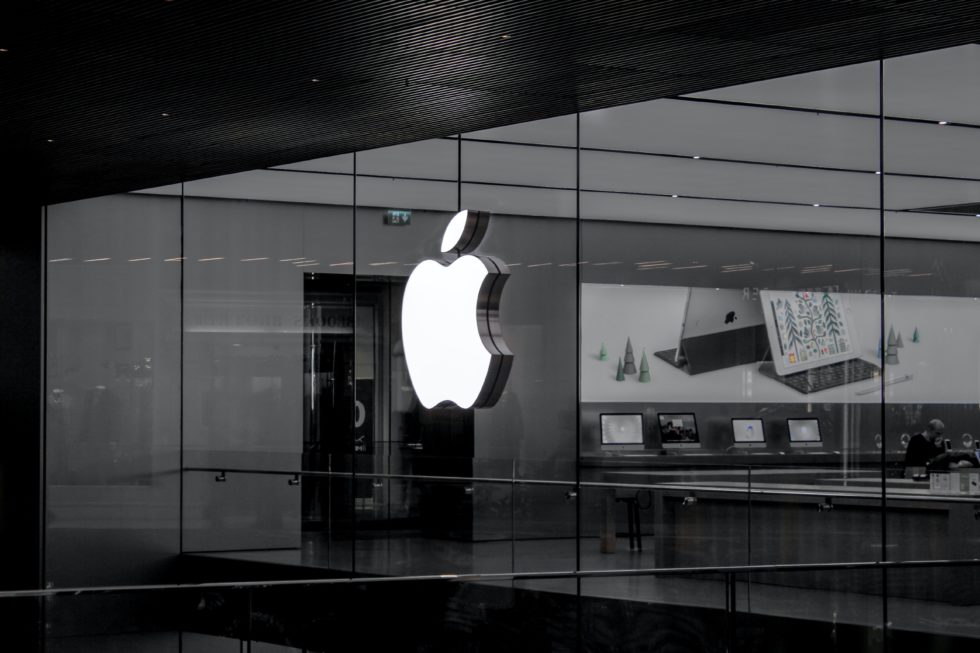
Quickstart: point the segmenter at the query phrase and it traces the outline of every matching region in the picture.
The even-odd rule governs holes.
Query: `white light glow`
[[[456,248],[462,236],[467,222],[468,210],[462,210],[453,217],[447,226],[444,233],[441,245],[441,251],[445,253],[451,251]]]
[[[477,325],[477,306],[480,289],[488,272],[484,263],[475,256],[463,256],[447,267],[430,259],[416,266],[405,287],[402,312],[402,338],[409,374],[420,402],[429,409],[447,400],[463,408],[469,408],[475,403],[484,384],[491,362],[491,355],[483,344]]]

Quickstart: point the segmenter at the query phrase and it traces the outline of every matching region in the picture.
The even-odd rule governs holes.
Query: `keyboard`
[[[876,378],[880,373],[880,367],[858,358],[845,361],[831,364],[796,373],[780,376],[776,372],[772,361],[763,362],[759,368],[759,372],[804,394],[808,394],[850,383]]]

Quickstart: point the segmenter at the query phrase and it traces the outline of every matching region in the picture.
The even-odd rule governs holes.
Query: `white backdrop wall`
[[[678,346],[688,288],[677,286],[582,284],[582,401],[587,402],[668,402],[879,403],[878,380],[864,381],[805,395],[758,373],[758,364],[747,364],[692,376],[654,357],[653,352]],[[886,384],[911,375],[910,379],[886,385],[884,398],[890,403],[980,404],[980,301],[971,297],[907,296],[886,296],[885,311],[885,332],[892,328],[902,335],[904,347],[898,350],[899,364],[885,366]],[[841,293],[848,304],[861,358],[881,364],[876,356],[880,334],[880,297],[876,294]],[[637,375],[628,375],[623,383],[615,380],[618,359],[623,356],[627,338],[631,339],[637,366],[645,350],[650,365],[651,382],[639,383]],[[599,350],[604,343],[608,352],[608,360],[599,361]],[[919,342],[913,342],[914,331],[919,330]]]

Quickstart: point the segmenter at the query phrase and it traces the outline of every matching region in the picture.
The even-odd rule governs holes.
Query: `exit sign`
[[[411,221],[412,210],[387,210],[384,215],[384,224],[400,226],[409,225]]]

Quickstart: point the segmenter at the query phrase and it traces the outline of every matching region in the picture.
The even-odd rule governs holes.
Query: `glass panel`
[[[51,206],[48,211],[46,410],[46,584],[54,587],[162,582],[169,578],[179,548],[180,370],[180,198],[146,193],[111,196]]]
[[[639,520],[653,524],[648,546],[630,565],[695,566],[870,560],[879,558],[881,459],[873,436],[880,431],[877,343],[879,327],[879,186],[877,113],[840,115],[805,106],[786,108],[766,99],[806,84],[805,75],[729,89],[590,112],[581,114],[581,371],[580,444],[583,465],[598,487],[585,489],[581,537],[593,537],[605,514],[622,524],[627,507],[603,508],[608,501],[623,503],[633,491],[601,488],[638,482],[654,496],[654,513]],[[857,74],[870,89],[878,86],[876,67],[859,66],[813,75],[827,96],[849,87]]]
[[[716,574],[697,575],[665,575],[615,576],[604,578],[586,578],[581,581],[581,634],[584,650],[653,651],[668,650],[691,651],[717,651],[734,650],[729,644],[729,617],[726,613],[727,587],[725,576]]]
[[[980,634],[980,626],[976,618],[980,597],[978,593],[980,570],[976,565],[964,566],[905,568],[887,570],[888,594],[887,602],[890,640],[920,650],[970,650],[976,647]]]
[[[356,263],[355,396],[354,480],[353,485],[355,571],[369,573],[425,574],[472,570],[475,563],[471,548],[472,526],[466,509],[477,490],[466,479],[472,475],[472,444],[454,430],[472,424],[472,418],[456,417],[442,411],[424,412],[414,399],[401,340],[402,294],[408,277],[417,262],[437,254],[443,228],[457,205],[457,140],[447,139],[359,153],[356,160],[357,210],[354,259]],[[462,480],[449,482],[415,480],[417,476],[450,476]],[[444,178],[453,181],[424,181],[407,177]]]
[[[322,551],[343,570],[351,567],[350,531],[351,509],[349,485],[342,477],[303,478],[300,471],[348,472],[354,377],[352,212],[353,178],[350,174],[285,170],[260,170],[186,184],[184,204],[184,372],[184,552],[224,552],[214,564],[214,574],[237,568],[238,577],[292,575],[289,565]],[[214,577],[209,566],[195,566]],[[346,563],[337,557],[346,550]]]
[[[980,138],[975,112],[961,105],[979,99],[975,81],[980,73],[980,46],[974,44],[884,60],[883,65],[886,119],[884,124],[885,290],[883,337],[885,352],[885,454],[892,463],[888,483],[887,555],[891,559],[976,559],[980,528],[977,516],[980,503],[980,375],[976,361],[980,358],[980,274],[975,263],[980,249],[980,181],[976,159]],[[923,586],[941,586],[940,577],[953,581],[960,575],[952,570],[947,574],[922,574]],[[942,611],[930,609],[919,616],[926,621]],[[961,600],[972,601],[968,591]]]
[[[825,570],[762,572],[735,576],[737,586],[729,598],[734,607],[738,650],[778,650],[790,643],[795,650],[833,651],[885,651],[884,631],[885,619],[883,589],[883,569],[840,570]],[[902,638],[889,645],[887,650],[912,650]],[[896,624],[893,615],[889,612],[889,624]]]

